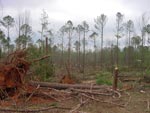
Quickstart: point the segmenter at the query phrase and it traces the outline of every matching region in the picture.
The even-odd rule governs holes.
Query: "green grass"
[[[99,72],[101,73],[97,74],[96,80],[96,84],[103,85],[103,84],[108,85],[112,85],[113,77],[112,79],[112,74],[109,72]]]

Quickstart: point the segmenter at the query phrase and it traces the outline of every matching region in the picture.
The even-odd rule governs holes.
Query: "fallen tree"
[[[37,86],[40,85],[40,87],[48,87],[58,89],[67,89],[71,88],[80,89],[101,89],[108,88],[108,86],[102,85],[98,86],[100,85],[96,85],[84,84],[67,84],[55,83],[41,82],[32,81],[28,83],[33,86]]]
[[[37,59],[32,59],[34,60],[30,61],[27,59],[27,50],[25,49],[21,50],[16,50],[16,51],[11,53],[6,56],[6,58],[1,59],[0,66],[0,99],[4,99],[4,98],[9,96],[13,96],[15,95],[17,90],[20,89],[25,89],[25,82],[26,84],[25,78],[30,68],[30,65],[35,62],[42,60],[49,57],[49,55],[47,55]]]

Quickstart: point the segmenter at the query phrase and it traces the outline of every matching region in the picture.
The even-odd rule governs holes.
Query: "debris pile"
[[[22,103],[17,105],[17,107],[11,106],[3,108],[4,107],[0,107],[0,112],[40,112],[44,113],[53,112],[53,111],[59,113],[80,113],[81,108],[87,106],[91,103],[94,102],[106,104],[110,106],[119,107],[126,107],[126,103],[119,100],[122,96],[120,93],[120,92],[112,90],[111,87],[107,86],[101,86],[77,84],[71,84],[73,85],[67,84],[54,83],[38,82],[30,82],[31,85],[30,87],[33,88],[32,90],[28,91],[28,97],[27,95],[24,101],[23,106],[24,107],[20,106]],[[73,104],[69,104],[69,103],[73,101]],[[34,88],[32,87],[31,86],[38,86]]]

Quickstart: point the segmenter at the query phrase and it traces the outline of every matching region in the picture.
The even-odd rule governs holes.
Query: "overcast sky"
[[[108,21],[105,29],[107,29],[105,35],[109,37],[113,34],[115,27],[115,20],[116,16],[115,16],[117,12],[121,12],[125,16],[125,20],[127,20],[131,19],[137,23],[140,16],[145,12],[149,12],[150,10],[150,0],[0,0],[0,12],[1,17],[9,14],[15,18],[20,13],[21,13],[26,10],[30,11],[31,21],[32,27],[33,25],[33,29],[36,33],[40,28],[40,17],[43,9],[48,13],[49,17],[49,22],[51,23],[51,27],[55,27],[63,25],[67,20],[72,20],[75,24],[79,24],[80,23],[84,20],[91,24],[94,24],[93,20],[98,16],[103,13],[108,16]]]

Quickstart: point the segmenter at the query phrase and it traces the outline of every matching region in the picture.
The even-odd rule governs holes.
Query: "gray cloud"
[[[98,16],[103,13],[107,15],[108,17],[108,22],[106,25],[105,30],[105,37],[110,38],[114,37],[115,21],[116,16],[115,16],[118,11],[124,14],[125,16],[125,21],[129,19],[133,19],[136,23],[138,19],[144,12],[149,12],[150,10],[149,3],[150,5],[150,0],[0,0],[3,5],[3,10],[4,16],[9,14],[13,16],[13,17],[17,17],[18,13],[22,13],[25,10],[30,10],[31,15],[31,24],[33,27],[34,32],[36,32],[41,29],[40,24],[40,18],[42,11],[42,9],[45,9],[49,16],[49,20],[51,24],[50,27],[52,28],[59,29],[59,27],[63,25],[67,20],[71,19],[74,23],[76,25],[80,23],[84,20],[87,20],[92,26],[94,23],[93,19],[97,17],[95,16]]]
[[[122,4],[124,7],[134,11],[136,13],[141,13],[145,12],[150,11],[150,6],[149,8],[150,0],[121,0]]]
[[[9,8],[23,9],[24,8],[33,8],[33,9],[44,5],[48,3],[49,7],[50,6],[57,0],[1,0],[2,3],[4,7]]]

